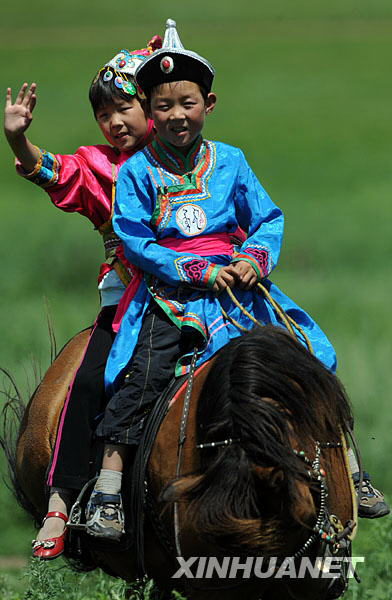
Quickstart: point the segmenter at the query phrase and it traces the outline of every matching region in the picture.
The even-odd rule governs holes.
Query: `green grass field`
[[[166,4],[153,0],[146,4],[81,3],[75,0],[59,5],[42,0],[34,5],[24,0],[2,7],[0,25],[1,89],[12,86],[14,94],[24,80],[38,82],[38,101],[29,135],[34,143],[55,152],[71,153],[80,145],[103,143],[87,102],[88,86],[97,69],[122,47],[141,47],[155,33],[162,34],[166,17],[175,18],[185,45],[208,57],[217,70],[215,89],[219,102],[208,122],[205,136],[240,146],[268,192],[285,213],[286,227],[281,259],[272,279],[316,318],[334,343],[339,357],[339,374],[351,398],[356,419],[356,430],[366,465],[377,485],[392,497],[392,471],[387,470],[392,449],[391,372],[392,321],[390,317],[392,236],[391,231],[391,141],[392,137],[390,61],[392,57],[392,3],[386,0],[331,0],[327,3],[307,0],[257,0],[184,3],[176,0]],[[15,176],[11,154],[4,139],[0,147],[2,200],[2,249],[0,366],[10,371],[23,391],[33,384],[34,370],[44,372],[49,363],[50,349],[46,325],[45,298],[49,302],[59,347],[78,330],[91,323],[99,309],[95,278],[102,254],[101,242],[88,221],[56,211],[43,191]],[[33,529],[3,485],[0,497],[0,600],[22,598],[116,599],[122,590],[115,581],[96,573],[82,578],[58,569],[58,563],[33,574],[31,587],[19,563],[28,558]],[[392,595],[390,564],[392,533],[391,518],[374,523],[361,523],[353,553],[366,559],[358,568],[363,584],[353,584],[346,597],[353,600],[385,600]],[[45,588],[45,576],[54,584]]]

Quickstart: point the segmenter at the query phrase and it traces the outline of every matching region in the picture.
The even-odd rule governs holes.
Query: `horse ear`
[[[183,477],[167,485],[161,493],[159,499],[160,501],[167,502],[173,502],[182,496],[187,493],[198,484],[201,480],[203,476],[201,475]]]
[[[267,486],[277,491],[281,486],[284,480],[284,475],[283,470],[277,467],[261,467],[255,465],[252,470],[255,477],[263,482]]]

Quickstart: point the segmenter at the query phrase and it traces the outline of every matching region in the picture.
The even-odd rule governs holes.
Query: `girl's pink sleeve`
[[[105,174],[105,165],[107,170],[107,159],[103,156],[94,156],[89,147],[81,147],[72,155],[56,155],[39,148],[40,156],[36,166],[31,173],[26,173],[16,160],[16,167],[19,174],[45,189],[54,205],[66,212],[77,212],[87,217],[97,226],[107,219],[110,214],[111,206],[111,183],[109,174]],[[94,164],[94,171],[91,169]]]

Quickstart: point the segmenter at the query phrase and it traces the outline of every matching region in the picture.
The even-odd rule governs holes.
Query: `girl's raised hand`
[[[12,103],[12,93],[11,88],[7,88],[6,95],[4,122],[4,128],[5,134],[8,140],[15,138],[27,130],[32,120],[32,115],[36,102],[36,96],[35,92],[36,88],[36,84],[33,82],[28,90],[28,84],[24,83],[20,89],[15,101],[15,103]]]

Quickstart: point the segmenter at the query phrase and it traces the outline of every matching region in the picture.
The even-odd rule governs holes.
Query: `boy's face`
[[[213,110],[217,97],[211,92],[205,101],[199,87],[196,83],[187,81],[164,83],[153,90],[150,102],[150,110],[158,135],[163,139],[179,149],[185,155],[191,147],[203,128],[205,116]]]
[[[148,120],[144,111],[139,101],[136,97],[130,97],[129,101],[119,98],[114,98],[113,101],[98,109],[95,114],[97,122],[106,140],[113,146],[120,151],[129,151],[136,148],[141,142],[146,135],[148,124]]]

